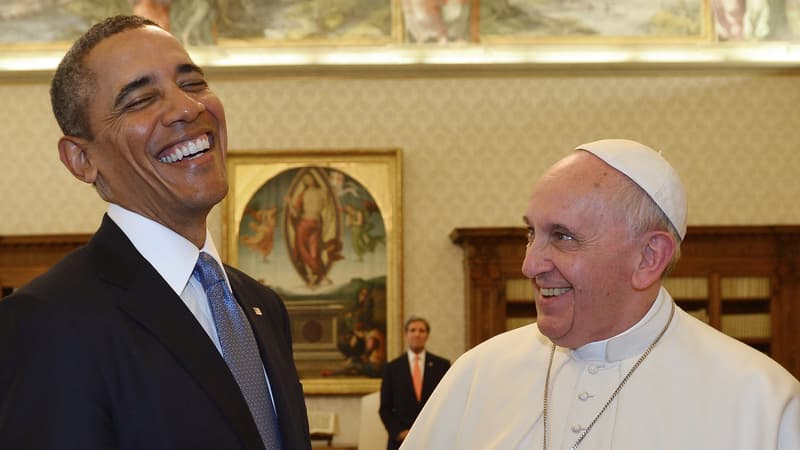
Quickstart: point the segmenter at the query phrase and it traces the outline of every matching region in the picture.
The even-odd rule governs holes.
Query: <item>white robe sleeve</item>
[[[790,398],[785,407],[783,413],[778,434],[778,450],[793,450],[800,449],[800,393],[796,392],[794,397]],[[800,388],[795,390],[800,392]]]
[[[440,383],[416,420],[402,446],[402,450],[483,450],[516,448],[526,439],[538,440],[535,432],[541,433],[541,406],[545,371],[539,362],[548,356],[549,347],[540,344],[543,339],[537,332],[535,326],[527,326],[498,335],[474,348],[458,358]]]

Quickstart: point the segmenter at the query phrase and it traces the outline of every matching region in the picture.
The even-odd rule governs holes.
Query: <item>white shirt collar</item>
[[[187,239],[168,228],[150,219],[115,204],[109,204],[108,215],[121,229],[141,255],[147,260],[178,295],[182,293],[191,275],[201,250],[208,253],[221,265],[221,260],[209,231],[207,229],[204,247],[199,249]]]
[[[410,363],[413,363],[414,359],[416,355],[419,355],[420,361],[423,365],[424,364],[426,355],[426,350],[423,349],[419,354],[415,353],[409,349],[407,351],[408,358]]]
[[[596,360],[612,362],[629,358],[641,354],[653,341],[660,332],[668,320],[672,303],[672,298],[662,286],[652,306],[642,319],[629,329],[609,339],[588,343],[570,352],[572,357],[579,360]]]

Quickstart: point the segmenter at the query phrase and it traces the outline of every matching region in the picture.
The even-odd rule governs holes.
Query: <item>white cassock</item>
[[[577,448],[581,450],[688,450],[800,450],[800,383],[781,366],[763,354],[701,322],[676,306],[672,321],[658,344],[634,373]],[[462,355],[449,370],[421,412],[402,446],[402,450],[503,450],[543,448],[543,394],[551,343],[534,324],[498,335]],[[572,448],[584,428],[588,426],[638,359],[666,325],[674,301],[663,287],[648,314],[631,329],[606,341],[591,343],[574,350],[557,347],[552,365],[548,414],[548,450]]]

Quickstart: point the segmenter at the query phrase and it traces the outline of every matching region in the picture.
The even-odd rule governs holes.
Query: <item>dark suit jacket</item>
[[[384,370],[381,388],[380,406],[379,413],[389,435],[387,448],[390,450],[399,448],[400,443],[396,440],[398,433],[409,429],[439,382],[450,367],[450,361],[426,351],[421,400],[417,400],[414,392],[411,371],[406,351],[401,356],[388,363]]]
[[[87,245],[71,253],[48,272],[0,302],[0,448],[11,450],[87,450],[104,449],[127,450],[264,450],[259,434],[245,401],[222,356],[187,307],[107,216],[100,228]],[[293,361],[288,313],[278,296],[241,272],[226,266],[232,290],[252,324],[271,386],[285,449],[310,449],[310,442],[304,396]],[[261,309],[263,315],[254,315],[253,306]]]

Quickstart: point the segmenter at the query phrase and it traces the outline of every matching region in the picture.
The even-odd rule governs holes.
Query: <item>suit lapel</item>
[[[228,419],[231,425],[242,439],[247,449],[262,450],[263,446],[256,426],[236,382],[223,359],[206,333],[182,301],[153,268],[135,249],[121,230],[106,215],[100,229],[89,244],[92,260],[100,277],[119,288],[118,305],[133,319],[151,332],[173,355],[177,361],[204,389]]]
[[[439,365],[435,358],[432,354],[428,352],[426,358],[425,368],[423,378],[423,384],[421,397],[423,402],[427,401],[435,388],[435,382],[436,376],[440,369]]]
[[[400,374],[403,384],[406,388],[409,394],[409,398],[415,399],[415,393],[414,389],[411,363],[407,354],[405,352],[402,366],[403,370],[400,371]],[[423,376],[423,387],[424,385],[424,374]]]

